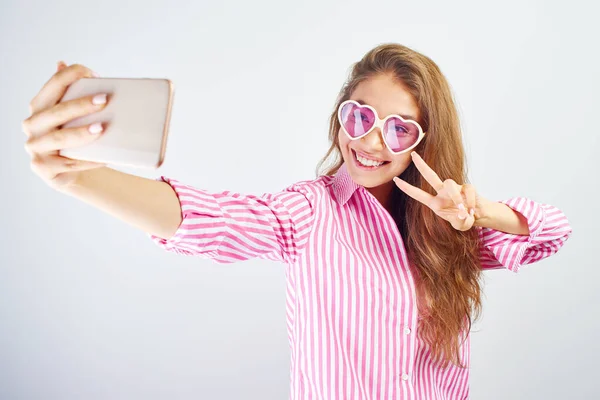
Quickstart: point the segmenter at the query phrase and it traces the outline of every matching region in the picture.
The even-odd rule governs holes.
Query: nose
[[[384,150],[385,146],[380,128],[375,128],[360,140],[367,146],[367,149],[369,149],[373,152],[379,152]]]

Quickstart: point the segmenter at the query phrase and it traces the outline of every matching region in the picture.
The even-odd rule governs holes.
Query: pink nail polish
[[[88,129],[90,133],[94,135],[98,134],[103,131],[103,128],[101,123],[95,123],[91,125],[90,125]]]
[[[107,100],[107,95],[105,94],[99,94],[95,96],[94,96],[92,100],[92,102],[94,105],[98,105],[105,104]]]

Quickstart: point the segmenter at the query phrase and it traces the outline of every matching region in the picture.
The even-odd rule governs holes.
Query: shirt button
[[[404,333],[407,335],[411,333],[411,329],[409,327],[405,327],[404,329]]]
[[[402,376],[402,380],[406,381],[406,380],[410,379],[409,378],[408,374],[403,374]]]

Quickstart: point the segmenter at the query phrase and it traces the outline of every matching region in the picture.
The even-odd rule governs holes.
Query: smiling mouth
[[[356,165],[363,169],[373,170],[383,166],[390,163],[388,162],[390,161],[386,161],[376,162],[374,161],[358,155],[354,149],[351,149],[351,152]]]

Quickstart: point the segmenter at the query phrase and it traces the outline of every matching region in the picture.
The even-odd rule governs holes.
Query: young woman
[[[208,258],[223,264],[257,257],[286,263],[288,336],[291,350],[291,399],[467,399],[469,392],[469,329],[481,310],[481,270],[503,268],[513,271],[556,253],[572,233],[569,222],[559,209],[520,196],[499,202],[484,199],[467,180],[459,120],[449,85],[436,64],[426,56],[393,42],[375,47],[356,63],[338,98],[331,116],[329,134],[331,145],[320,165],[331,157],[331,166],[315,179],[297,182],[279,192],[255,196],[226,191],[217,193],[195,188],[166,177],[154,180],[129,175],[98,164],[61,158],[57,153],[59,149],[86,144],[101,134],[101,126],[59,129],[67,121],[103,108],[107,97],[101,94],[57,104],[68,85],[93,73],[84,66],[59,64],[58,71],[31,101],[31,116],[23,122],[32,169],[54,188],[89,203],[149,233],[152,239],[165,250]]]

